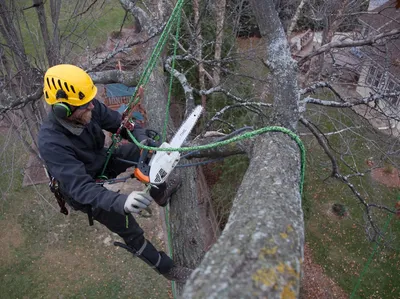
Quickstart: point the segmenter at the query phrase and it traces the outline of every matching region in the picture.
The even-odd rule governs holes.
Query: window
[[[372,85],[376,88],[378,88],[383,75],[381,72],[377,71],[376,76],[373,81],[373,84]]]
[[[389,79],[386,85],[386,92],[400,92],[400,86],[397,84],[391,79]],[[397,97],[393,97],[389,98],[389,102],[392,106],[396,107],[398,104],[400,99],[400,95]]]
[[[386,90],[389,91],[394,90],[395,88],[395,84],[396,86],[395,82],[389,79],[388,82]]]
[[[370,27],[368,26],[364,26],[362,30],[362,35],[364,38],[368,36],[370,32]]]
[[[369,85],[375,88],[379,88],[381,81],[383,77],[383,74],[377,67],[371,66],[368,73],[366,80],[367,85]]]
[[[369,69],[366,80],[366,82],[368,85],[372,85],[373,77],[375,76],[376,68],[373,66],[372,65]]]

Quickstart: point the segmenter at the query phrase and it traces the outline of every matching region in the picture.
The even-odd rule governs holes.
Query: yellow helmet
[[[62,102],[74,106],[81,106],[91,101],[95,96],[97,92],[97,88],[94,84],[90,76],[82,69],[76,66],[67,64],[61,64],[49,68],[45,74],[44,79],[44,93],[46,102],[51,105]],[[57,91],[62,90],[65,92],[66,98],[57,98]]]

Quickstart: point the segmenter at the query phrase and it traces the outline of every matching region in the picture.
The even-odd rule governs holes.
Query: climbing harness
[[[61,213],[65,215],[69,215],[69,212],[66,206],[66,202],[70,203],[64,196],[60,190],[58,181],[54,178],[48,170],[47,167],[44,167],[46,174],[49,179],[49,183],[48,185],[51,192],[53,193],[60,208],[60,213]],[[93,215],[92,210],[90,206],[86,206],[83,210],[87,213],[89,225],[92,226],[94,225],[93,219]]]
[[[49,187],[51,191],[54,195],[60,208],[60,213],[67,215],[69,214],[68,210],[66,207],[66,202],[64,199],[64,198],[60,192],[59,188],[58,183],[54,177],[50,176],[49,175],[50,180],[49,185]]]

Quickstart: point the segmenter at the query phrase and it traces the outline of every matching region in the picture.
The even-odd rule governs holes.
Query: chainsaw
[[[134,171],[134,176],[140,181],[146,184],[157,185],[164,183],[179,162],[181,156],[179,151],[155,151],[144,149],[142,149],[140,157],[137,166]],[[180,148],[194,127],[202,112],[203,107],[199,105],[191,113],[182,124],[169,143],[163,142],[159,148]]]

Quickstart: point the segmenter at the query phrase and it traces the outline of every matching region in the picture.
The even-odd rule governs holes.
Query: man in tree
[[[44,94],[46,102],[52,106],[51,110],[46,121],[42,124],[39,134],[39,152],[51,175],[57,180],[60,192],[71,207],[84,212],[88,214],[90,220],[94,219],[104,225],[110,230],[122,237],[129,249],[133,253],[169,280],[184,282],[190,275],[192,270],[187,268],[175,265],[170,257],[163,252],[159,252],[143,235],[143,231],[131,213],[139,213],[150,205],[152,199],[161,206],[165,206],[171,196],[180,187],[180,180],[172,179],[157,188],[152,187],[148,193],[135,191],[128,195],[121,194],[111,191],[96,183],[95,178],[102,174],[108,151],[104,148],[105,138],[103,130],[115,133],[121,124],[121,115],[116,111],[111,110],[94,98],[98,90],[89,75],[83,70],[76,66],[63,64],[52,67],[46,72],[44,79]],[[125,171],[130,165],[116,158],[133,161],[139,161],[140,149],[133,142],[118,147],[107,165],[104,173],[107,177],[112,178]],[[155,141],[148,137],[145,130],[140,124],[136,123],[132,132],[136,139],[149,145],[156,146]]]

